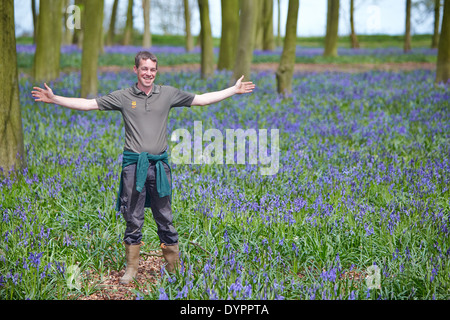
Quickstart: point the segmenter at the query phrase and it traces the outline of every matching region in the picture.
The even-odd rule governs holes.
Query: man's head
[[[135,60],[135,64],[133,68],[135,73],[137,74],[138,81],[138,85],[141,90],[145,92],[149,91],[155,79],[157,72],[157,57],[153,54],[149,52],[145,51],[141,51],[136,55]]]
[[[156,70],[157,68],[157,57],[153,54],[147,51],[141,51],[137,53],[135,57],[135,64],[136,68],[139,68],[142,58],[143,60],[147,60],[149,59],[154,62],[156,63]]]

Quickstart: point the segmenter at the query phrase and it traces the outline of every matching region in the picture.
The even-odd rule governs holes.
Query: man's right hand
[[[98,110],[99,108],[96,99],[74,98],[55,95],[50,87],[48,87],[46,83],[44,83],[45,89],[38,87],[33,87],[32,95],[36,102],[40,101],[42,102],[56,104],[70,109],[83,111]]]
[[[41,101],[47,103],[52,103],[54,102],[53,98],[56,96],[53,93],[52,89],[49,87],[48,87],[46,83],[44,83],[45,89],[43,89],[39,87],[33,87],[33,89],[35,90],[31,91],[32,95],[36,102],[39,101]]]

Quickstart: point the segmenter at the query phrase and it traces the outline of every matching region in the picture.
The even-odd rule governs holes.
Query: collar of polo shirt
[[[138,88],[138,83],[135,83],[134,87],[133,85],[132,88],[133,92],[136,94],[142,94],[146,95],[145,92],[144,92]],[[152,94],[159,94],[160,92],[160,86],[153,83],[152,88]]]

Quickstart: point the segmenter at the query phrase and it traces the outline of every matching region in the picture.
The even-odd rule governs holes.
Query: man
[[[141,51],[136,55],[133,69],[137,76],[137,83],[129,88],[115,91],[103,97],[94,99],[74,98],[58,96],[44,83],[45,88],[33,87],[32,96],[38,101],[60,105],[67,108],[84,111],[95,110],[115,110],[121,112],[124,120],[125,132],[125,141],[122,171],[117,204],[116,208],[120,210],[126,222],[126,228],[124,238],[127,265],[125,273],[120,282],[127,285],[137,274],[145,207],[150,207],[158,229],[158,233],[164,257],[167,263],[167,270],[172,273],[179,262],[179,256],[178,235],[172,223],[171,194],[171,175],[167,153],[167,124],[169,111],[172,107],[191,106],[203,106],[215,103],[237,94],[251,93],[256,86],[251,82],[242,82],[244,75],[239,79],[234,86],[221,91],[211,92],[199,95],[185,92],[170,86],[160,86],[154,84],[158,70],[157,57],[146,51]]]

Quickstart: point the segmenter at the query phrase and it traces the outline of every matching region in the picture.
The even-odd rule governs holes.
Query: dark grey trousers
[[[136,191],[136,164],[130,165],[126,167],[122,170],[122,179],[123,183],[120,197],[121,203],[121,212],[126,222],[126,228],[124,236],[124,242],[129,245],[140,244],[142,237],[142,228],[144,224],[145,216],[145,202],[147,190],[150,194],[151,205],[150,207],[157,226],[157,233],[162,244],[171,245],[178,243],[178,234],[173,225],[173,218],[170,200],[169,196],[160,198],[157,192],[156,183],[156,179],[155,164],[151,161],[147,173],[147,177],[145,185],[141,192]],[[171,181],[169,168],[166,164],[163,164],[170,185]]]

